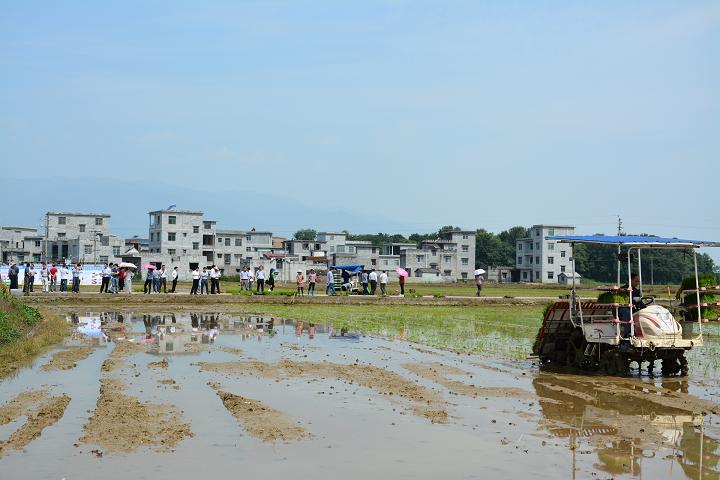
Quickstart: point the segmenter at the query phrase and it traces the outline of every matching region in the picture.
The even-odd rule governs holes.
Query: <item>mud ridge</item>
[[[46,399],[39,405],[37,409],[24,412],[27,416],[27,421],[23,425],[10,435],[7,441],[0,441],[0,457],[2,457],[7,449],[21,450],[36,438],[40,436],[45,428],[54,424],[63,416],[67,406],[70,401],[70,396],[63,395]]]
[[[41,367],[41,371],[47,371],[68,370],[76,367],[77,362],[84,360],[92,354],[94,350],[90,347],[74,347],[69,349],[60,351],[55,353],[50,361]]]

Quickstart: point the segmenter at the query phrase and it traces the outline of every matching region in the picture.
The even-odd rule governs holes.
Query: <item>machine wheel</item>
[[[671,376],[676,375],[681,372],[681,365],[678,358],[685,358],[683,357],[674,357],[669,357],[663,358],[662,363],[662,372],[663,376]]]
[[[627,362],[625,356],[620,352],[616,350],[605,351],[600,360],[600,370],[604,372],[605,374],[610,376],[621,375],[625,375],[627,368]]]
[[[689,372],[689,368],[687,359],[684,354],[684,351],[678,359],[680,367],[680,372],[681,376],[687,376]]]
[[[585,367],[585,357],[584,353],[587,343],[584,335],[581,329],[577,329],[572,332],[567,343],[566,364],[567,366],[580,369]]]

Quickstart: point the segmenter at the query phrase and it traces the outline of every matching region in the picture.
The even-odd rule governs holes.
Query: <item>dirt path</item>
[[[77,366],[77,363],[89,357],[94,351],[94,349],[90,347],[74,347],[55,353],[50,361],[41,367],[41,371],[49,371],[68,370]]]
[[[137,398],[124,394],[125,386],[119,379],[103,378],[95,411],[84,428],[84,435],[79,439],[82,443],[97,445],[103,448],[105,453],[133,452],[142,447],[149,447],[157,451],[172,451],[177,444],[185,438],[193,436],[189,423],[182,423],[182,414],[174,405],[141,403]]]
[[[447,402],[436,392],[409,380],[394,372],[370,365],[356,364],[340,364],[328,362],[299,362],[288,360],[282,360],[276,364],[272,364],[256,361],[245,361],[216,363],[200,362],[201,370],[240,375],[254,375],[268,378],[279,379],[297,377],[334,378],[352,384],[357,384],[399,400],[404,399],[412,403],[411,410],[416,414],[427,418],[433,423],[448,423]]]
[[[402,367],[424,378],[444,386],[451,392],[456,394],[475,397],[506,397],[526,399],[530,399],[535,397],[528,391],[520,388],[510,387],[482,387],[449,378],[450,375],[463,376],[474,378],[472,373],[458,368],[440,363],[407,363],[402,365]]]
[[[294,423],[291,418],[284,413],[268,406],[259,401],[230,393],[222,390],[218,384],[210,383],[210,385],[221,399],[225,407],[242,425],[249,434],[265,442],[287,442],[299,440],[313,436],[303,428]]]

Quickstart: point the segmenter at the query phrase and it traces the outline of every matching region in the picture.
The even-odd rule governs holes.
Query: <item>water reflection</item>
[[[662,459],[689,478],[719,478],[720,441],[707,435],[705,431],[705,418],[683,408],[682,403],[663,405],[663,402],[642,400],[637,394],[648,386],[641,382],[618,382],[609,388],[606,380],[591,378],[585,379],[572,376],[547,375],[541,373],[533,381],[543,416],[542,427],[553,436],[568,439],[573,461],[573,479],[575,475],[575,457],[578,451],[591,450],[598,456],[594,468],[612,475],[642,476],[643,461],[663,454]],[[662,381],[662,389],[672,395],[677,392],[688,392],[687,380]]]

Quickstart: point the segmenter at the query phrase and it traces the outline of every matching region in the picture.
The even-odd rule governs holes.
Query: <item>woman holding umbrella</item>
[[[400,290],[401,290],[401,296],[404,296],[404,287],[406,278],[409,274],[406,270],[400,267],[396,268],[396,270],[398,274]]]
[[[485,270],[481,269],[477,269],[474,271],[474,275],[476,282],[477,291],[476,296],[480,297],[483,284],[483,274],[485,274]]]

